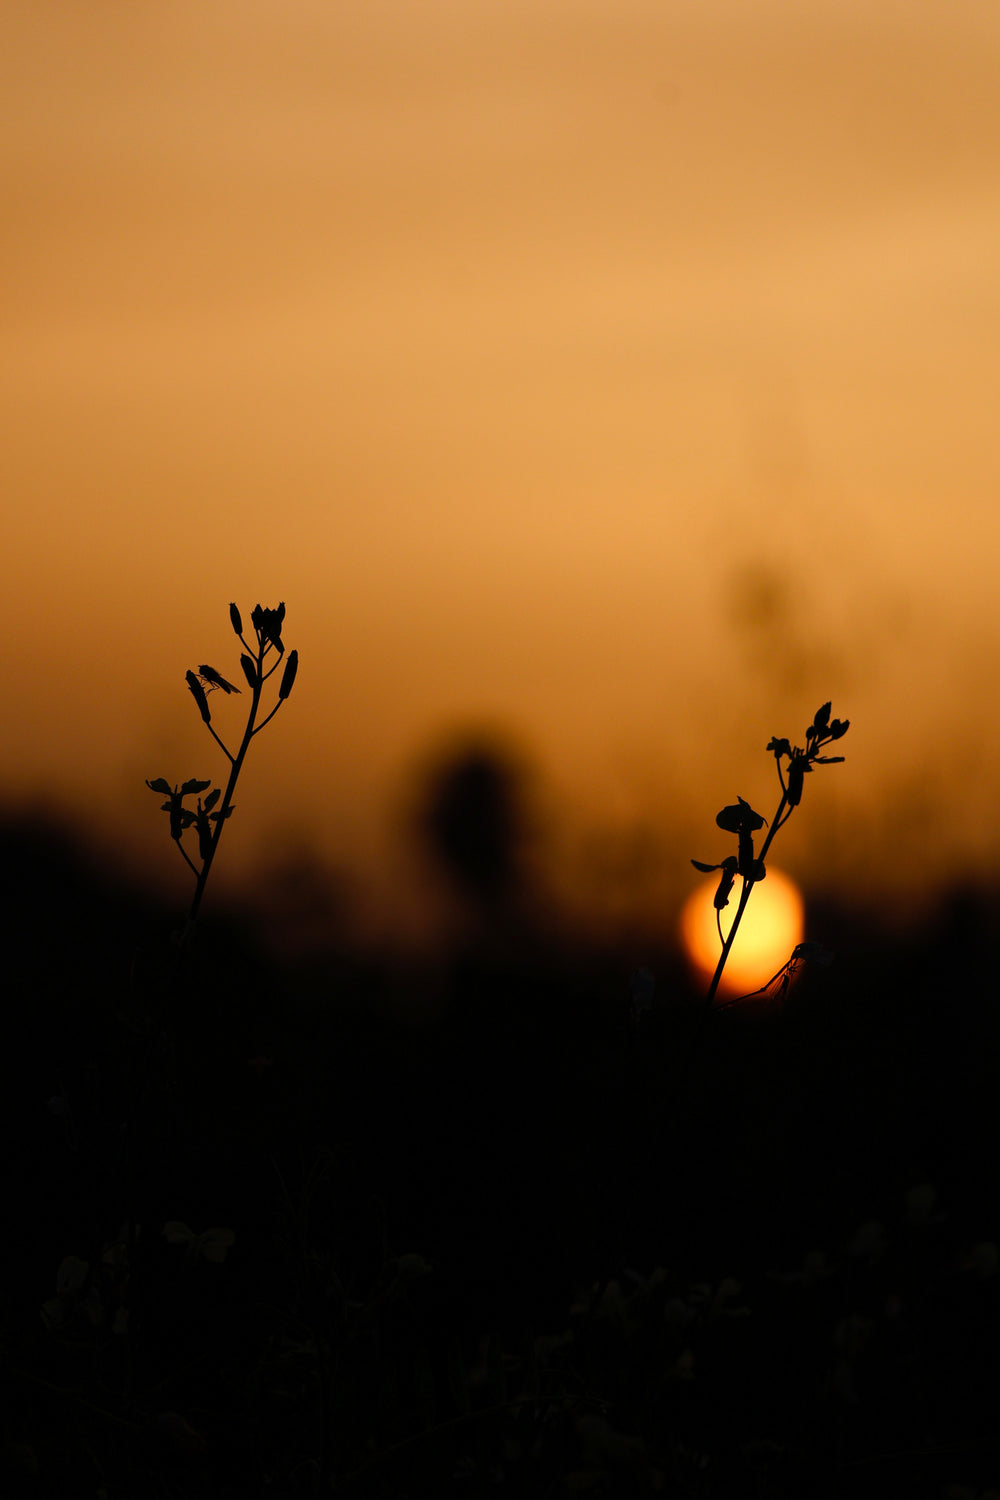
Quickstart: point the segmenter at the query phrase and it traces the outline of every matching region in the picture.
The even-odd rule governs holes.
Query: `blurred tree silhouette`
[[[484,741],[472,741],[449,750],[431,769],[418,808],[418,831],[432,856],[463,900],[483,913],[505,905],[518,885],[525,825],[521,773],[504,751]]]

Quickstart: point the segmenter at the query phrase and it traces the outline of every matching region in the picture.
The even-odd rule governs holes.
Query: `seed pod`
[[[719,883],[713,902],[715,909],[720,911],[727,906],[733,887],[737,870],[737,859],[733,856],[728,856],[719,867],[721,874]]]
[[[235,632],[238,636],[242,636],[242,622],[239,610],[235,603],[230,603],[229,609],[231,622]]]
[[[196,674],[189,670],[186,674],[186,682],[197,704],[202,717],[206,724],[211,723],[211,716],[205,692],[201,682]]]
[[[795,755],[792,760],[788,769],[787,798],[790,807],[798,806],[802,796],[804,773],[806,766],[805,756]]]
[[[287,699],[293,686],[297,670],[298,662],[297,650],[293,649],[288,656],[279,689],[279,700]]]
[[[250,656],[244,653],[240,658],[241,664],[251,689],[256,689],[258,680],[256,664]]]
[[[739,831],[738,842],[738,873],[745,879],[754,880],[755,855],[752,830],[744,825]]]
[[[184,827],[183,818],[184,811],[181,800],[181,795],[179,791],[171,792],[171,798],[168,806],[170,817],[170,837],[179,842]]]

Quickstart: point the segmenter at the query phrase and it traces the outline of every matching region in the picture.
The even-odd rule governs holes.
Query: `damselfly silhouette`
[[[769,1001],[776,1002],[784,999],[808,965],[826,966],[832,961],[833,953],[814,942],[802,942],[795,947],[790,958],[769,981],[758,989],[720,1004],[716,1009],[725,1009],[749,1000],[766,997]]]

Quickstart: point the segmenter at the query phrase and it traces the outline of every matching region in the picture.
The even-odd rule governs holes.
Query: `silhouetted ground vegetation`
[[[126,1497],[501,1495],[743,1497],[982,1497],[1000,1481],[997,1428],[1000,1249],[996,899],[960,893],[905,944],[835,908],[813,916],[837,962],[805,979],[778,1012],[703,1012],[672,952],[644,954],[658,985],[641,1028],[630,1010],[629,956],[522,921],[485,921],[433,964],[347,951],[269,959],[237,921],[209,917],[191,951],[169,941],[177,919],[52,830],[9,821],[3,829],[8,1228],[4,1278],[3,1494]],[[456,836],[465,781],[441,781],[430,824],[480,908],[509,907],[506,884],[481,867],[507,811],[494,784],[495,822],[471,851]]]

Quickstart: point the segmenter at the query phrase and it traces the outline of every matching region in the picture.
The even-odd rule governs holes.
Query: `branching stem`
[[[208,726],[231,762],[231,768],[210,845],[197,878],[196,887],[187,919],[189,927],[196,921],[208,876],[230,811],[237,781],[252,738],[255,732],[254,726],[264,680],[262,665],[269,643],[263,638],[258,642],[256,682],[253,688],[247,723],[240,747],[235,757],[228,751],[214,731]]]
[[[706,1005],[711,1005],[715,997],[719,983],[755,882],[753,878],[744,876],[738,908],[728,935],[724,940],[721,954],[706,996]],[[782,780],[783,794],[758,857],[760,864],[764,861],[774,837],[779,828],[791,813],[792,807],[787,807],[788,793]],[[721,913],[718,918],[721,938]]]

